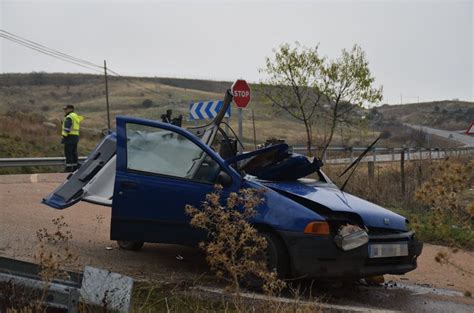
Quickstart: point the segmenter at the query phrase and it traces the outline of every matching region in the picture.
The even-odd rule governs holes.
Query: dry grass
[[[251,279],[261,280],[265,292],[269,294],[277,294],[287,285],[277,278],[277,273],[267,268],[266,259],[261,253],[267,248],[267,242],[248,221],[256,214],[255,208],[261,204],[264,200],[262,192],[252,189],[243,189],[236,193],[231,193],[225,200],[226,205],[222,205],[221,195],[222,187],[217,185],[214,191],[208,194],[200,210],[187,204],[186,213],[191,216],[191,225],[204,230],[208,233],[208,240],[200,243],[200,247],[206,254],[206,259],[212,271],[216,273],[217,277],[230,283],[230,287],[236,294],[238,301],[242,282]]]
[[[405,177],[406,193],[402,193],[401,185],[400,162],[376,163],[373,178],[369,177],[367,163],[360,164],[345,190],[350,193],[395,211],[407,217],[411,222],[411,227],[415,229],[422,241],[451,246],[474,249],[474,219],[472,215],[472,206],[474,179],[470,157],[460,157],[443,160],[407,161],[405,165]],[[345,166],[325,165],[324,170],[330,177],[334,179],[337,185],[341,186],[346,177],[338,178]]]
[[[132,311],[137,313],[172,312],[235,312],[248,313],[252,312],[273,313],[299,313],[322,312],[319,300],[307,295],[303,295],[298,289],[293,289],[289,291],[287,297],[281,298],[268,296],[264,296],[257,294],[244,294],[238,299],[235,293],[227,292],[220,292],[220,289],[214,290],[217,292],[210,292],[196,287],[196,282],[189,284],[169,284],[158,282],[138,282],[134,294],[134,305]]]

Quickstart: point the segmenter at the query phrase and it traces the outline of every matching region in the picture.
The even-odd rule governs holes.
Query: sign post
[[[238,133],[239,139],[243,144],[243,112],[242,108],[238,108]],[[242,148],[239,144],[239,149],[243,149]]]
[[[250,100],[250,88],[245,80],[239,79],[233,84],[231,88],[233,97],[233,101],[234,101],[238,108],[238,135],[241,142],[243,142],[243,128],[242,124],[243,118],[243,113],[242,109],[246,107]],[[240,149],[242,149],[239,145]]]

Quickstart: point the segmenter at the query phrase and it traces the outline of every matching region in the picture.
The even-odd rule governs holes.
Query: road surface
[[[0,175],[0,255],[27,261],[34,261],[33,257],[37,246],[36,239],[36,231],[44,227],[52,228],[51,220],[62,215],[72,231],[71,245],[78,259],[69,269],[80,271],[86,265],[102,268],[128,275],[138,279],[154,279],[168,282],[189,281],[187,282],[213,281],[202,255],[198,249],[174,245],[154,244],[146,244],[142,250],[137,252],[119,250],[114,242],[109,239],[111,209],[82,202],[64,210],[55,210],[40,204],[41,199],[65,179],[65,174],[35,174],[31,175]],[[316,293],[332,304],[365,311],[370,309],[407,311],[412,312],[474,312],[474,299],[463,297],[463,292],[467,290],[474,292],[474,281],[471,276],[452,267],[436,263],[433,258],[442,247],[426,245],[423,253],[419,260],[419,269],[400,277],[387,276],[388,280],[395,281],[384,286],[373,287],[356,285],[349,287],[334,286],[334,282],[317,282]],[[467,266],[467,270],[474,273],[474,252],[459,252],[453,256],[453,262]]]
[[[466,147],[474,147],[474,137],[460,133],[456,131],[450,131],[437,129],[419,125],[407,124],[405,122],[404,126],[405,125],[412,128],[418,130],[422,129],[421,130],[427,133],[453,140],[462,143]]]

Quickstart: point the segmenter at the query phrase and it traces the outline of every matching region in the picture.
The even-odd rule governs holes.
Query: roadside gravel
[[[209,274],[203,257],[198,249],[174,245],[148,244],[139,252],[135,252],[119,250],[115,242],[109,240],[111,208],[81,202],[70,208],[63,210],[54,210],[40,203],[42,198],[52,191],[60,183],[65,180],[66,174],[34,174],[32,175],[0,175],[0,255],[28,261],[32,261],[36,245],[36,231],[44,227],[52,227],[51,220],[62,215],[72,231],[73,237],[71,243],[79,258],[72,269],[80,270],[86,265],[103,268],[140,278],[153,278],[167,281],[174,280],[202,278]],[[419,259],[419,265],[416,270],[405,275],[399,276],[386,275],[386,280],[400,281],[406,284],[419,284],[442,288],[474,292],[474,251],[460,251],[450,254],[450,261],[457,266],[436,263],[435,257],[439,251],[450,252],[446,247],[425,244],[423,253]]]

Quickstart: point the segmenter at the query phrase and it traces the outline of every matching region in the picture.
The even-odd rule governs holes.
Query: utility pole
[[[110,118],[109,103],[108,88],[108,84],[107,71],[106,60],[104,60],[104,66],[105,82],[106,100],[107,118],[107,125],[109,131],[111,128]]]

